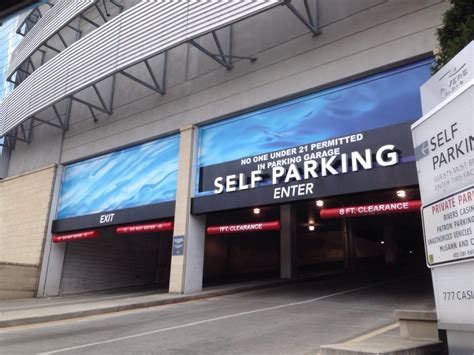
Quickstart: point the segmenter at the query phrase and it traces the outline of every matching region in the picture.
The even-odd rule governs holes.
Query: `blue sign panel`
[[[199,139],[198,166],[200,172],[197,183],[197,195],[213,194],[215,173],[203,175],[203,172],[218,171],[223,174],[229,165],[239,165],[241,159],[303,145],[326,140],[335,137],[342,137],[358,132],[362,132],[413,121],[421,117],[421,106],[419,88],[430,76],[432,59],[427,59],[345,84],[271,106],[216,123],[201,127]],[[411,143],[409,129],[403,139]]]
[[[182,235],[178,235],[180,236],[174,236],[173,239],[173,244],[172,255],[175,256],[180,256],[184,255],[184,236]]]
[[[73,164],[66,167],[64,172],[57,215],[57,219],[61,219],[80,216],[102,212],[113,211],[129,208],[167,202],[175,200],[176,194],[179,146],[179,135],[174,135],[169,137],[128,148]]]

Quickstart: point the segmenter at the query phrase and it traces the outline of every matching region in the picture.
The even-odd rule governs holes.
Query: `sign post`
[[[438,319],[438,327],[447,331],[449,352],[453,354],[472,354],[474,347],[474,129],[474,42],[471,43],[421,87],[423,117],[412,125],[412,133],[414,142],[418,175],[422,204],[422,215],[427,266],[431,268]]]

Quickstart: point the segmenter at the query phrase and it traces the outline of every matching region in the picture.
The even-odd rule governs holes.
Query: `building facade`
[[[74,2],[62,0],[42,6],[40,19],[22,24],[24,38],[13,53],[7,77],[16,87],[2,102],[0,128],[9,157],[8,174],[0,183],[1,297],[47,296],[128,287],[155,287],[181,293],[195,292],[210,284],[266,277],[291,278],[297,274],[389,265],[425,268],[415,161],[409,125],[421,116],[419,88],[430,76],[436,29],[450,3],[443,1],[366,0],[346,2],[328,0],[193,2],[111,0]],[[30,284],[19,284],[28,269]]]

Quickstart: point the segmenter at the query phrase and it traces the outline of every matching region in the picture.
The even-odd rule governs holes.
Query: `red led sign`
[[[280,221],[273,221],[269,222],[262,222],[252,223],[233,225],[211,226],[207,227],[207,234],[219,234],[242,233],[250,232],[271,231],[276,231],[280,230],[281,226]]]
[[[375,204],[355,206],[348,206],[339,208],[321,209],[320,214],[321,218],[326,219],[333,218],[354,217],[361,216],[378,215],[391,214],[415,212],[419,212],[421,207],[421,200],[413,200],[409,201],[394,202]]]
[[[58,235],[54,235],[52,239],[54,243],[58,243],[68,241],[87,239],[90,239],[99,237],[99,231],[95,230],[90,230],[92,231],[86,231],[68,234]]]
[[[134,225],[124,226],[116,228],[116,233],[119,234],[145,233],[148,232],[171,231],[173,230],[173,222],[162,222],[158,223],[154,223]]]

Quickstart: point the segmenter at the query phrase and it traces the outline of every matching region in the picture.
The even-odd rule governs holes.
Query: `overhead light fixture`
[[[396,190],[396,195],[401,198],[405,198],[406,196],[406,191],[404,190],[398,190],[397,192]]]
[[[316,202],[316,206],[319,207],[323,207],[324,205],[324,201],[322,200],[317,200]]]
[[[257,215],[260,214],[260,210],[261,212],[260,208],[254,208],[253,211],[253,213]]]
[[[314,231],[315,229],[315,225],[311,224],[308,226],[308,230],[310,231]]]
[[[386,243],[384,241],[380,241],[380,244],[384,245]]]

